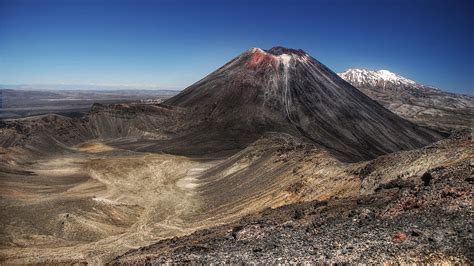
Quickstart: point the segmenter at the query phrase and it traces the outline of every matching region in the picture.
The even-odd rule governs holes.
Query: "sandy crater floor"
[[[131,152],[117,149],[102,143],[86,143],[70,148],[74,151],[66,155],[29,162],[20,169],[29,171],[22,174],[0,174],[0,188],[1,202],[0,208],[1,232],[0,258],[11,263],[42,262],[50,260],[66,262],[71,261],[83,261],[103,263],[132,248],[137,248],[166,237],[189,233],[199,227],[200,223],[190,223],[189,218],[203,206],[198,195],[194,190],[199,186],[199,176],[219,161],[200,161],[178,156]]]

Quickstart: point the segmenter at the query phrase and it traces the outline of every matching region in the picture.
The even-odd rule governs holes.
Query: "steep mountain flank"
[[[190,109],[197,117],[205,115],[207,123],[195,133],[203,135],[220,131],[227,136],[233,136],[237,139],[249,134],[267,131],[282,131],[303,137],[329,150],[343,160],[354,161],[371,158],[389,152],[420,147],[440,138],[438,134],[432,131],[418,127],[411,123],[400,118],[381,106],[347,83],[325,66],[301,50],[296,50],[279,47],[275,47],[267,51],[257,48],[250,49],[198,82],[192,85],[176,96],[166,100],[165,104]]]

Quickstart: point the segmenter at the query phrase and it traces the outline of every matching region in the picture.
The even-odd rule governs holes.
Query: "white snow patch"
[[[397,79],[397,75],[387,70],[379,70],[375,73],[379,74],[379,75],[382,79],[391,80],[395,80]]]
[[[283,64],[286,67],[284,68],[288,68],[289,66],[290,61],[292,57],[291,56],[291,55],[286,54],[282,54],[278,56],[280,60]]]

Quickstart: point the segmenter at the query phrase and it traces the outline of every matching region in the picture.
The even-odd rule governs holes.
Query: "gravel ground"
[[[267,209],[260,213],[242,218],[239,222],[197,232],[189,236],[161,241],[154,245],[127,253],[117,259],[112,263],[149,263],[153,264],[170,263],[298,263],[310,262],[331,263],[374,263],[387,262],[410,263],[419,262],[428,263],[441,262],[470,264],[473,260],[473,210],[472,206],[473,184],[472,166],[466,161],[459,164],[429,170],[424,175],[405,180],[396,180],[380,186],[374,194],[365,196],[341,199],[333,198],[327,201],[318,201],[294,204],[274,209]]]

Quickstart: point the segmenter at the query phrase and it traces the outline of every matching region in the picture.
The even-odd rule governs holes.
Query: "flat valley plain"
[[[0,85],[0,119],[16,118],[53,113],[68,116],[81,116],[88,112],[94,103],[107,104],[112,104],[136,102],[160,102],[176,94],[179,91],[166,90],[112,89],[83,90],[67,89],[63,90],[45,89],[7,89],[8,87],[2,88]]]

